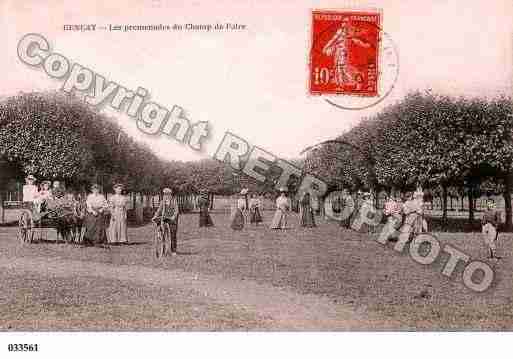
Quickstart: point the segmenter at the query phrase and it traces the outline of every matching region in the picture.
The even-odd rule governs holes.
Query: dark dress
[[[209,201],[207,197],[208,196],[201,196],[198,201],[199,209],[199,227],[208,227],[213,226],[213,222],[209,213]]]
[[[260,205],[258,200],[251,200],[249,205],[250,207],[250,223],[260,223],[263,221],[262,218],[260,211],[259,205]]]
[[[107,226],[108,218],[105,214],[99,214],[96,216],[90,213],[87,213],[84,219],[84,225],[86,229],[84,236],[84,244],[102,244],[107,242],[106,231]]]
[[[88,210],[84,219],[84,225],[86,229],[84,236],[84,244],[102,244],[107,242],[106,230],[108,225],[109,215],[105,213],[99,213],[100,209],[106,208],[107,201],[100,195],[95,198],[91,195],[87,199],[88,206]],[[91,209],[92,210],[98,211],[96,216],[91,213]],[[92,201],[91,203],[88,201]]]
[[[350,195],[346,195],[341,198],[341,215],[342,217],[340,222],[340,226],[343,226],[349,229],[351,225],[352,218],[356,211],[355,203],[353,199]]]
[[[239,198],[236,204],[236,206],[231,222],[231,228],[234,230],[242,230],[244,226],[244,221],[245,223],[243,212],[242,212],[245,208],[245,199],[243,198]]]
[[[310,197],[306,196],[305,195],[302,199],[300,204],[301,208],[301,226],[304,227],[316,227],[315,219],[313,210],[311,206],[310,199]]]

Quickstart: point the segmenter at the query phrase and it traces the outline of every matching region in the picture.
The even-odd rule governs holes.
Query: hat
[[[29,180],[35,181],[36,179],[36,177],[31,174],[27,176],[26,179]]]
[[[173,193],[172,189],[168,188],[165,188],[161,191],[165,194],[171,194]]]
[[[123,189],[124,188],[124,184],[120,183],[115,183],[117,184],[114,184],[113,188],[116,189],[114,188],[119,188]]]
[[[91,185],[91,190],[94,189],[98,189],[101,187],[97,184],[95,183]]]
[[[249,190],[246,188],[245,188],[241,190],[240,194],[242,195],[246,195],[247,194]]]

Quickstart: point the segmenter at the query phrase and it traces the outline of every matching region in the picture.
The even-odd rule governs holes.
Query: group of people
[[[85,246],[107,243],[127,243],[127,210],[128,198],[123,194],[124,184],[118,183],[113,186],[114,193],[107,199],[100,191],[100,186],[96,184],[91,185],[91,193],[87,196],[84,220],[85,231],[82,242]],[[389,226],[397,231],[389,237],[401,240],[401,236],[409,236],[428,231],[427,222],[424,217],[424,193],[420,188],[413,192],[407,192],[403,197],[390,195],[386,198],[383,211]],[[42,181],[39,188],[36,184],[37,179],[32,175],[28,175],[23,190],[23,206],[41,213],[45,211],[49,201],[63,199],[67,195],[59,181]],[[262,211],[262,195],[243,189],[237,197],[231,216],[231,229],[239,231],[243,229],[246,221],[256,226],[263,222]],[[171,188],[163,188],[163,198],[153,216],[152,221],[159,227],[164,225],[171,239],[171,254],[176,255],[179,206]],[[491,258],[499,258],[496,253],[496,245],[498,234],[498,227],[501,221],[501,213],[496,209],[494,200],[487,200],[487,208],[482,217],[482,234]],[[366,210],[375,210],[370,193],[364,192],[353,198],[347,190],[343,190],[340,205],[342,211],[350,209],[350,213],[343,215],[340,224],[350,229],[352,219],[360,212]],[[291,207],[291,202],[287,195],[287,188],[281,188],[275,203],[276,208],[269,228],[277,230],[288,228],[288,218]],[[317,227],[310,194],[304,192],[299,201],[300,225],[304,227]],[[210,200],[208,191],[202,191],[198,200],[200,227],[210,227],[214,225],[210,213]]]
[[[403,236],[409,236],[413,233],[414,235],[428,231],[427,221],[424,217],[424,212],[425,208],[424,203],[424,192],[420,189],[418,189],[414,192],[406,192],[404,198],[389,196],[387,198],[384,205],[384,215],[387,216],[387,221],[393,229],[400,230],[399,237]]]
[[[248,189],[243,189],[239,194],[232,212],[231,227],[234,230],[243,230],[246,221],[245,217],[249,217],[249,223],[257,226],[263,222],[262,211],[262,196],[255,193],[249,193]],[[287,189],[282,187],[279,191],[280,193],[275,202],[276,209],[271,222],[270,228],[276,230],[288,229],[288,218],[291,207],[291,202],[287,195]],[[311,205],[310,193],[306,193],[301,197],[300,204],[301,227],[316,227],[314,212]]]
[[[384,208],[384,213],[387,217],[387,221],[393,228],[397,230],[399,240],[406,240],[409,238],[400,238],[403,236],[409,236],[428,231],[427,222],[424,217],[424,212],[423,191],[419,189],[416,191],[406,193],[404,201],[399,198],[391,196],[386,200]],[[502,219],[501,212],[496,209],[496,205],[494,200],[490,198],[486,202],[486,207],[481,220],[481,228],[483,241],[489,252],[489,259],[500,259],[501,257],[497,255],[497,244],[499,229],[499,225]]]
[[[84,220],[85,231],[82,243],[86,246],[96,245],[106,243],[128,243],[127,226],[127,214],[128,198],[122,193],[125,185],[118,183],[113,186],[114,194],[107,200],[104,194],[100,193],[100,186],[96,184],[91,185],[91,192],[86,199],[86,214]]]
[[[59,181],[52,181],[46,180],[41,182],[41,186],[39,187],[35,184],[37,179],[32,175],[28,175],[25,180],[26,182],[23,188],[23,203],[25,208],[32,208],[32,205],[36,211],[41,212],[45,210],[45,207],[49,200],[58,199],[64,197],[65,191],[63,190]]]
[[[84,216],[84,223],[85,231],[83,236],[82,243],[87,246],[104,243],[124,243],[128,242],[127,229],[127,209],[128,199],[122,193],[124,186],[120,183],[113,185],[114,194],[107,200],[104,194],[100,194],[100,186],[96,184],[91,185],[91,192],[86,198],[86,212]],[[37,178],[31,174],[26,177],[26,183],[23,187],[23,201],[24,207],[40,213],[46,212],[49,202],[68,198],[70,202],[79,202],[80,198],[74,198],[74,195],[66,192],[59,181],[50,181],[46,180],[41,182],[40,189],[36,184]]]

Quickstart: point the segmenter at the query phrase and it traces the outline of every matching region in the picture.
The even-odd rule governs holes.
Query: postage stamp
[[[322,10],[312,10],[311,43],[309,66],[309,92],[313,95],[354,95],[370,97],[378,97],[379,53],[380,45],[381,13],[376,11]]]

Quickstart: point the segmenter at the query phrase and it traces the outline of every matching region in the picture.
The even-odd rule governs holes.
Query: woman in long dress
[[[316,227],[315,219],[313,209],[311,205],[310,195],[307,191],[307,193],[305,193],[300,202],[300,210],[301,226],[304,227]]]
[[[261,203],[258,197],[254,194],[252,194],[249,203],[250,219],[250,223],[257,225],[263,221],[262,218],[260,210],[261,204]]]
[[[96,183],[91,186],[92,193],[87,196],[86,203],[87,209],[84,223],[86,230],[84,235],[83,244],[87,246],[88,245],[102,244],[106,242],[106,235],[107,221],[105,213],[108,208],[108,204],[105,198],[99,191],[99,187]]]
[[[127,205],[128,201],[126,197],[122,194],[123,185],[119,183],[113,187],[115,194],[110,198],[109,203],[109,207],[111,212],[110,223],[108,230],[108,239],[109,243],[128,243],[127,230]]]
[[[246,201],[243,193],[241,193],[238,198],[236,204],[233,215],[232,214],[231,228],[234,230],[242,230],[244,226],[244,221],[245,223],[243,212],[246,208]]]
[[[271,225],[270,229],[287,229],[287,215],[290,208],[290,204],[289,200],[286,195],[286,189],[280,189],[281,194],[276,201],[276,209]]]
[[[214,225],[211,217],[209,212],[209,208],[210,202],[208,196],[208,192],[204,191],[200,194],[200,198],[198,199],[199,213],[199,227],[209,227]]]

